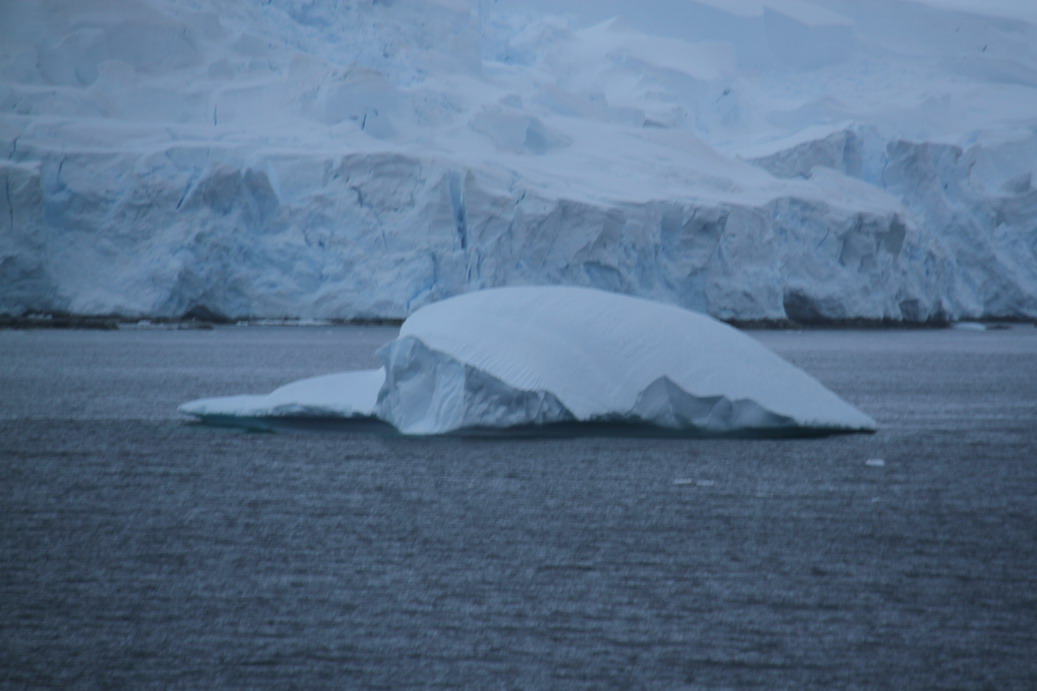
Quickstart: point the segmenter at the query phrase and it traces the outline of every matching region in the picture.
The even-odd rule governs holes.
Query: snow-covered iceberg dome
[[[180,410],[203,418],[321,415],[378,417],[406,434],[439,434],[474,429],[495,429],[567,423],[632,423],[689,433],[719,434],[745,432],[841,432],[874,431],[876,422],[812,378],[739,331],[709,317],[666,304],[584,288],[533,286],[494,289],[457,296],[422,308],[404,322],[398,338],[379,350],[384,369],[314,378],[283,387],[268,396],[240,396],[187,403]]]

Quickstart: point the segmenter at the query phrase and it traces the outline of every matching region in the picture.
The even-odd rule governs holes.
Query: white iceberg
[[[308,378],[285,385],[266,395],[239,395],[195,400],[180,406],[181,412],[205,419],[278,417],[334,417],[347,418],[372,416],[380,389],[384,380],[384,370],[379,369],[344,372]]]
[[[375,417],[405,434],[428,435],[479,429],[501,429],[569,423],[618,423],[649,426],[686,434],[861,432],[876,430],[874,420],[745,334],[712,318],[670,305],[586,288],[543,286],[498,288],[455,297],[421,308],[404,322],[398,338],[379,350],[383,369],[323,376],[290,384],[266,396],[240,396],[199,400],[182,405],[180,411],[206,419],[273,417]]]

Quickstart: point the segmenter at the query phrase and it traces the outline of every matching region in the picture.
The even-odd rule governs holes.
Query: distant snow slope
[[[598,287],[667,301],[725,318],[925,320],[1037,314],[1037,11],[1024,0],[549,0],[432,0],[388,3],[372,0],[38,0],[0,4],[0,313],[58,311],[175,317],[198,305],[232,317],[402,317],[429,302],[473,289],[512,284],[558,283]]]

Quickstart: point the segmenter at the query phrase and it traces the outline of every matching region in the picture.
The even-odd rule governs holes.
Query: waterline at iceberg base
[[[751,338],[707,316],[662,303],[592,289],[555,286],[498,288],[466,294],[420,308],[403,323],[398,337],[377,351],[384,365],[381,369],[325,375],[289,384],[267,395],[246,395],[196,400],[182,405],[180,411],[213,424],[263,425],[338,420],[383,421],[405,435],[426,435],[502,431],[546,432],[581,429],[601,432],[604,426],[692,435],[797,435],[876,431],[874,420]]]

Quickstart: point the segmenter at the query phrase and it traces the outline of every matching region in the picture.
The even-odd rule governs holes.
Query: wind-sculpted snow
[[[985,317],[1037,317],[1037,192],[1032,184],[1037,158],[1037,9],[1004,0],[605,0],[431,0],[427,2],[227,0],[216,11],[194,0],[44,0],[0,3],[0,313],[57,312],[173,317],[199,307],[229,317],[402,318],[435,300],[492,286],[564,282],[659,299],[728,319],[941,321]]]
[[[345,372],[314,377],[290,383],[266,395],[240,395],[225,397],[202,399],[183,404],[180,408],[182,412],[204,418],[293,417],[306,417],[315,418],[330,417],[347,418],[370,417],[374,414],[377,398],[385,377],[383,369]]]
[[[743,333],[709,317],[666,304],[584,288],[552,286],[499,288],[458,296],[421,308],[404,322],[398,338],[379,350],[383,370],[325,376],[290,384],[267,396],[239,396],[186,403],[180,411],[206,419],[281,417],[377,417],[403,433],[421,435],[580,423],[642,425],[687,434],[858,432],[875,430],[875,421]]]

